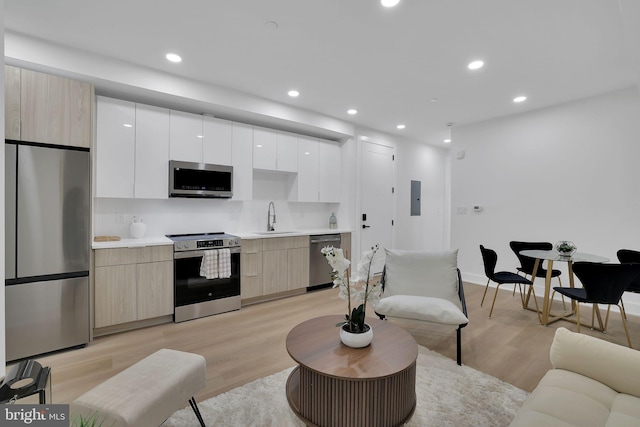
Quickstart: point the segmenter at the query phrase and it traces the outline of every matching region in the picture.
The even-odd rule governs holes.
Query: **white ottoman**
[[[177,410],[184,408],[186,401],[190,403],[201,426],[205,425],[193,396],[206,385],[206,362],[203,356],[191,353],[168,349],[161,349],[90,390],[70,403],[70,415],[72,423],[79,418],[96,420],[106,426],[119,427],[158,427]]]

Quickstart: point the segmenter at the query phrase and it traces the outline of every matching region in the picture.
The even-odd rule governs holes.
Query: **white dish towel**
[[[218,250],[205,250],[202,259],[200,270],[200,275],[208,279],[215,279],[219,277],[219,269],[218,265],[219,261],[219,255]]]
[[[223,279],[231,277],[231,266],[230,249],[218,249],[219,254],[218,265],[218,277]]]

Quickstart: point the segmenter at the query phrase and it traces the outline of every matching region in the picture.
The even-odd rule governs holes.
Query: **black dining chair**
[[[640,264],[640,251],[638,251],[627,249],[621,249],[617,251],[617,258],[621,264],[636,263]],[[640,278],[633,281],[626,290],[630,292],[640,293]]]
[[[526,276],[532,277],[535,264],[535,259],[527,256],[521,255],[520,252],[526,250],[541,250],[548,251],[553,249],[553,244],[549,242],[533,242],[511,241],[510,246],[520,263],[520,267],[516,267],[518,271]],[[547,270],[543,268],[541,260],[536,273],[536,278],[546,278]],[[560,277],[562,272],[556,269],[552,269],[551,276],[553,278],[557,278],[559,286],[563,286]],[[527,306],[529,294],[523,304],[523,306]],[[563,309],[566,309],[564,298],[564,296],[562,297]],[[551,301],[553,301],[554,294],[552,292]],[[515,292],[515,285],[514,287],[514,294]]]
[[[622,321],[629,347],[632,347],[623,306],[619,305],[622,295],[632,282],[640,278],[640,264],[612,264],[581,262],[575,262],[573,266],[573,273],[581,282],[584,288],[555,287],[554,290],[576,301],[576,314],[577,332],[580,332],[580,303],[601,304],[610,306],[615,305],[620,309]],[[607,312],[604,328],[606,332],[609,316],[609,309]],[[592,318],[592,329],[593,327],[593,316]]]
[[[539,314],[538,306],[532,281],[516,273],[507,271],[495,271],[497,263],[497,255],[494,250],[486,248],[482,245],[479,245],[483,260],[485,273],[488,279],[483,295],[481,303],[481,308],[482,306],[491,280],[497,284],[492,303],[489,315],[489,318],[491,318],[495,302],[500,285],[505,284],[519,285],[521,300],[524,301],[524,295],[522,291],[522,285],[529,286],[529,292],[532,292],[534,301],[536,306],[536,310]]]

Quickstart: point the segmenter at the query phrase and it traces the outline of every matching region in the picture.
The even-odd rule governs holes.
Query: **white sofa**
[[[594,426],[623,427],[640,426],[640,351],[632,349],[589,336],[572,332],[565,328],[558,328],[550,350],[550,357],[553,368],[548,371],[520,409],[511,424],[512,427],[569,426],[589,427]]]

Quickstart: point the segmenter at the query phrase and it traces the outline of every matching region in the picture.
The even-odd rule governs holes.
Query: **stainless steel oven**
[[[241,305],[240,286],[240,263],[241,239],[236,236],[223,233],[206,233],[200,234],[167,235],[174,241],[174,321],[179,322],[239,309]]]

